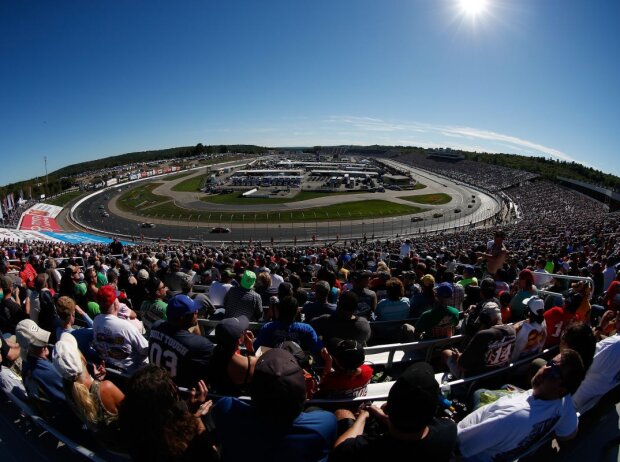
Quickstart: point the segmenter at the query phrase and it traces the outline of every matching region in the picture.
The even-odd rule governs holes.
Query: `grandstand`
[[[142,243],[121,242],[60,232],[30,230],[4,234],[0,243],[7,277],[22,286],[23,294],[36,292],[24,265],[29,263],[36,274],[47,274],[52,287],[57,293],[68,294],[87,305],[98,300],[93,291],[67,292],[63,284],[77,268],[88,271],[92,268],[116,283],[125,304],[136,313],[138,320],[145,321],[144,301],[149,297],[149,284],[160,280],[169,290],[161,297],[168,301],[177,292],[187,292],[201,302],[198,324],[202,335],[216,342],[218,338],[214,330],[221,321],[221,315],[232,308],[225,301],[214,303],[216,292],[223,283],[222,276],[230,274],[237,285],[244,285],[244,271],[255,273],[258,281],[252,290],[260,298],[261,313],[250,326],[257,337],[267,321],[271,321],[273,297],[278,295],[278,284],[291,283],[301,309],[303,296],[312,302],[316,298],[315,281],[324,279],[335,292],[329,295],[337,304],[345,292],[356,290],[370,305],[388,299],[386,279],[393,277],[402,281],[406,302],[432,308],[434,301],[423,301],[425,275],[432,275],[436,285],[453,273],[450,284],[456,286],[466,267],[472,267],[479,278],[486,276],[486,260],[478,255],[486,251],[493,234],[487,227],[453,232],[378,239],[355,239],[348,242],[316,242],[306,245],[274,245],[226,243],[216,246],[201,242],[187,243],[162,242]],[[466,167],[460,172],[427,159],[424,168],[494,191],[501,191],[520,210],[518,222],[503,225],[507,255],[500,272],[495,273],[496,282],[512,287],[521,269],[535,270],[541,258],[552,273],[568,275],[581,282],[588,306],[615,302],[603,296],[617,277],[617,265],[620,261],[620,214],[608,212],[608,205],[561,185],[497,166],[481,169],[475,162],[461,161]],[[456,329],[449,338],[430,340],[412,340],[400,337],[400,326],[406,322],[416,325],[417,318],[406,317],[381,324],[369,315],[369,336],[365,350],[366,361],[374,367],[374,376],[361,396],[336,399],[312,397],[305,404],[330,410],[367,401],[385,401],[395,380],[412,362],[423,361],[433,364],[440,380],[445,371],[437,361],[441,350],[450,347],[466,348],[468,339]],[[37,398],[3,386],[8,396],[21,406],[21,410],[82,456],[96,461],[119,457],[85,435],[77,436],[42,415]],[[475,389],[510,382],[528,386],[520,371],[532,358],[528,357],[497,370],[443,383],[444,390],[450,389],[454,404],[467,403]],[[580,430],[580,441],[588,441],[592,434],[618,437],[617,414],[615,426],[602,431],[586,418]],[[30,205],[27,215],[55,217],[59,210]],[[561,443],[561,452],[548,460],[570,460],[572,447]],[[543,455],[552,438],[543,438],[529,449]],[[466,291],[462,305],[466,308],[478,300],[475,291]],[[595,308],[585,321],[600,327],[600,312]],[[533,356],[548,359],[553,356],[554,349],[542,349]],[[603,415],[613,409],[604,401],[593,411]],[[114,379],[111,367],[109,374],[122,388],[127,374],[117,370],[121,377]],[[357,286],[363,270],[368,284],[360,291]],[[557,283],[548,290],[567,290],[569,285]],[[225,395],[214,388],[210,396],[216,401]],[[6,330],[16,319],[3,319]],[[86,320],[80,319],[80,330],[88,329]],[[615,403],[617,394],[605,396]],[[455,414],[451,417],[458,421],[464,416]],[[10,372],[3,366],[3,375]],[[320,368],[313,372],[320,377]]]

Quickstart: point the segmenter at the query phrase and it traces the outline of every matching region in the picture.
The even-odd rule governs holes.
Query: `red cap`
[[[113,286],[109,285],[105,285],[100,288],[99,289],[96,297],[98,302],[102,309],[107,309],[111,305],[112,305],[117,298],[116,292]]]

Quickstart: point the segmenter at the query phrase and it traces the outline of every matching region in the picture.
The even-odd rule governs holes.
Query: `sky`
[[[620,144],[620,27],[620,3],[616,0],[442,0],[183,0],[54,1],[4,0],[0,4],[0,185],[45,174],[44,156],[50,172],[67,165],[122,153],[198,144],[251,144],[270,146],[359,145],[378,144],[452,148],[542,156],[578,162],[620,176],[617,148]],[[484,2],[477,14],[466,7],[468,2]]]

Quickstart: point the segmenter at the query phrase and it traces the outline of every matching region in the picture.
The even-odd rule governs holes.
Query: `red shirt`
[[[373,374],[373,368],[365,364],[360,367],[360,373],[355,375],[350,375],[341,371],[334,371],[321,380],[318,396],[322,398],[349,398],[366,395],[367,384],[370,382]]]
[[[30,263],[25,263],[23,270],[19,272],[19,274],[23,282],[28,288],[33,289],[34,287],[34,281],[37,275],[37,273]]]
[[[544,314],[547,332],[545,347],[559,345],[562,333],[570,321],[577,318],[576,313],[565,312],[562,307],[556,306],[546,311]]]

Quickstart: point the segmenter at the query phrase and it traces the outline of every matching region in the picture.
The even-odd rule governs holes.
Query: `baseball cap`
[[[481,309],[478,316],[476,322],[483,322],[486,324],[494,324],[501,319],[501,311],[499,306],[496,302],[490,301],[484,304]]]
[[[145,269],[140,269],[137,273],[137,279],[143,281],[144,281],[148,280],[150,276],[147,270]]]
[[[306,398],[306,385],[303,371],[294,356],[286,350],[279,348],[274,348],[269,350],[258,359],[250,386],[251,403],[261,412],[278,420],[292,421],[302,411]]]
[[[525,269],[521,271],[518,276],[518,279],[521,279],[526,280],[532,283],[533,283],[534,279],[532,271],[528,269]]]
[[[396,381],[390,390],[385,411],[388,415],[392,424],[400,430],[406,432],[419,431],[431,422],[435,414],[438,402],[439,386],[435,379],[432,367],[427,362],[418,362],[409,367]]]
[[[216,343],[221,344],[229,344],[234,341],[236,342],[249,326],[249,321],[247,317],[243,315],[242,316],[227,318],[222,320],[216,325],[215,332]]]
[[[248,290],[253,288],[256,280],[256,275],[253,271],[247,270],[242,274],[240,285],[244,288]]]
[[[85,283],[81,282],[82,283],[75,284],[74,289],[75,294],[79,296],[83,296],[86,295],[87,289],[87,287]]]
[[[468,274],[473,275],[475,274],[475,270],[473,266],[469,265],[465,265],[463,269],[463,274]]]
[[[420,281],[423,285],[427,287],[432,286],[435,284],[435,280],[434,276],[430,274],[425,274],[420,280]]]
[[[81,355],[78,347],[76,338],[70,333],[66,332],[61,335],[60,339],[55,345],[52,360],[54,367],[61,376],[66,380],[74,381],[83,373],[83,365]]]
[[[328,351],[343,369],[348,370],[355,370],[363,364],[365,360],[364,348],[360,343],[354,340],[345,340],[334,337],[329,340],[327,346]]]
[[[96,297],[101,309],[106,310],[111,305],[112,305],[117,298],[116,291],[113,286],[109,285],[105,285],[100,288],[99,289]]]
[[[583,301],[584,295],[571,289],[567,295],[565,301],[565,306],[567,310],[571,312],[575,312],[581,305]]]
[[[20,346],[21,350],[22,359],[26,359],[30,346],[43,347],[48,345],[51,333],[48,331],[41,328],[31,319],[24,319],[16,325],[15,333],[17,342]]]
[[[453,289],[452,284],[451,284],[447,282],[441,282],[436,288],[436,292],[438,297],[441,298],[448,298],[452,297],[453,293]]]
[[[197,304],[188,296],[184,294],[180,294],[174,296],[169,300],[166,311],[167,317],[169,319],[177,319],[182,317],[188,314],[197,312],[199,308]]]
[[[523,304],[527,306],[532,313],[538,315],[540,314],[539,311],[544,311],[544,302],[540,297],[536,296],[532,296],[523,300]]]
[[[235,274],[231,269],[227,268],[222,271],[221,270],[221,274],[225,275],[229,277],[234,277],[235,275]]]

